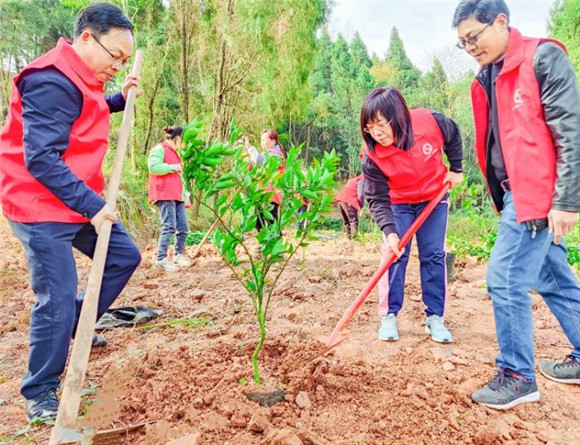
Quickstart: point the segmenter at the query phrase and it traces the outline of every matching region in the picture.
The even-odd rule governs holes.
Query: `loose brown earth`
[[[164,314],[156,323],[211,316],[209,325],[194,327],[182,325],[154,328],[119,328],[105,333],[110,346],[92,353],[85,386],[99,389],[86,402],[88,413],[84,421],[100,431],[147,421],[156,421],[123,439],[125,444],[455,444],[580,444],[580,386],[565,386],[538,377],[542,398],[539,403],[524,405],[503,413],[472,404],[469,394],[493,375],[496,350],[491,303],[485,291],[485,267],[468,258],[458,258],[455,280],[450,284],[446,318],[456,340],[452,345],[436,345],[425,333],[417,260],[414,254],[407,275],[406,305],[399,317],[401,341],[392,344],[377,340],[376,291],[370,296],[349,325],[350,337],[325,357],[307,361],[323,348],[316,338],[329,332],[376,269],[380,249],[374,242],[356,243],[352,251],[342,238],[314,242],[303,259],[293,258],[272,301],[267,343],[261,357],[262,387],[253,385],[250,356],[257,341],[257,325],[249,299],[210,246],[205,246],[195,265],[182,273],[171,275],[152,269],[153,249],[145,249],[143,262],[117,304],[163,309]],[[26,423],[18,387],[26,366],[29,311],[34,301],[21,248],[3,221],[0,226],[0,443],[46,443],[50,427],[33,427],[26,435],[14,436]],[[542,300],[534,296],[537,358],[562,358],[569,352],[568,342]],[[286,400],[267,408],[247,399],[246,393],[284,390]],[[81,280],[86,280],[89,262],[80,260]]]

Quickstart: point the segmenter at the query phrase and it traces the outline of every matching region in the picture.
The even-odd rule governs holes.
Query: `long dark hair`
[[[381,114],[390,124],[393,131],[394,143],[397,147],[405,151],[411,148],[415,143],[412,128],[409,109],[404,98],[398,89],[394,87],[382,87],[374,90],[368,95],[363,104],[360,116],[360,129],[365,142],[370,151],[374,151],[376,142],[370,134],[364,131],[368,124],[378,119]]]

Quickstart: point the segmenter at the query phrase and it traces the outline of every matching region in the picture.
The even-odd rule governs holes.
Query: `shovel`
[[[385,261],[375,273],[356,299],[347,310],[337,324],[330,336],[321,338],[321,342],[325,343],[326,347],[322,352],[314,356],[313,359],[324,354],[346,339],[347,335],[343,331],[355,313],[374,288],[380,279],[389,268],[397,259],[396,254],[392,251],[387,257]],[[439,193],[428,204],[409,228],[400,240],[398,246],[401,251],[407,245],[417,231],[434,209],[441,201],[450,188],[451,184],[446,182]]]
[[[74,342],[64,383],[61,400],[55,424],[52,430],[49,445],[68,443],[75,443],[83,440],[84,435],[78,431],[77,417],[81,399],[82,386],[86,373],[97,314],[98,302],[112,226],[112,221],[105,220],[100,227],[92,264]],[[121,179],[122,168],[130,133],[136,91],[133,86],[129,91],[125,107],[114,164],[107,195],[107,204],[114,212],[115,208]],[[132,74],[139,75],[143,59],[143,51],[137,50]]]

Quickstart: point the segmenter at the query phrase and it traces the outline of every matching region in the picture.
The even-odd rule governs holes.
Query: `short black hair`
[[[453,19],[452,26],[453,28],[457,28],[461,22],[472,17],[482,23],[491,23],[499,14],[503,13],[507,16],[508,20],[510,15],[508,7],[504,0],[462,0],[456,8]]]
[[[364,141],[371,152],[374,151],[376,142],[370,134],[364,131],[368,124],[379,119],[379,113],[385,119],[389,121],[392,129],[395,142],[394,143],[397,147],[405,151],[410,149],[415,143],[411,122],[410,113],[405,100],[400,91],[394,87],[380,87],[372,91],[365,100],[362,107],[360,117],[360,128]]]
[[[92,3],[80,10],[76,18],[74,32],[76,38],[80,36],[88,27],[98,36],[106,34],[113,28],[121,28],[133,32],[133,25],[129,19],[120,8],[109,3]]]

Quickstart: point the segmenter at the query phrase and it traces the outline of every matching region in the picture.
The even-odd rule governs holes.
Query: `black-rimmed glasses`
[[[495,22],[495,17],[493,20],[488,23],[478,32],[474,35],[469,37],[465,40],[461,39],[456,43],[457,48],[464,50],[469,45],[475,46],[477,43],[482,33]]]
[[[111,51],[106,48],[100,41],[96,36],[91,33],[90,34],[95,41],[110,55],[113,60],[112,65],[115,68],[119,70],[126,66],[129,62],[129,59],[124,60],[121,58],[111,53]]]

